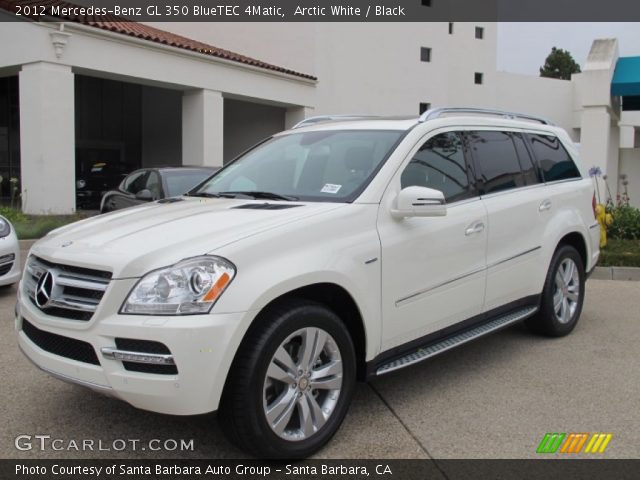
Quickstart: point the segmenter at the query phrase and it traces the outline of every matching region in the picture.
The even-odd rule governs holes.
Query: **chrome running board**
[[[381,366],[376,371],[377,375],[385,374],[420,362],[475,339],[505,327],[523,320],[537,312],[538,306],[530,306],[515,311],[454,335],[443,340],[427,346],[417,348],[416,350]]]

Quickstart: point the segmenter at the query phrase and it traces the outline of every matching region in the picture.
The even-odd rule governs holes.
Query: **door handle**
[[[465,235],[468,236],[478,233],[480,233],[484,230],[485,226],[483,222],[479,222],[477,223],[472,225],[468,227],[465,231]]]
[[[552,206],[552,202],[550,200],[546,199],[540,204],[539,209],[540,212],[547,210],[550,210]]]

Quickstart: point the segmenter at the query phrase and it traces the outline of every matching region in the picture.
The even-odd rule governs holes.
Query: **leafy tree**
[[[543,66],[539,69],[541,77],[557,78],[559,79],[570,80],[572,73],[580,73],[581,70],[579,65],[575,61],[569,51],[553,47],[550,53],[547,57]]]

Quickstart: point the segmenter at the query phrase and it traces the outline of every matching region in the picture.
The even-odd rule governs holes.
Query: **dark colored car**
[[[78,209],[95,210],[99,209],[103,195],[108,191],[116,187],[122,180],[128,172],[126,165],[116,162],[99,161],[101,162],[79,162],[76,171],[76,204]]]
[[[215,167],[159,167],[155,168],[145,168],[134,171],[124,178],[117,189],[109,191],[103,196],[100,208],[101,213],[104,213],[141,204],[160,199],[182,195],[212,175],[219,168]]]

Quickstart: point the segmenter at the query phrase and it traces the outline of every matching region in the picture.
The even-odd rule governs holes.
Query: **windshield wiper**
[[[222,195],[216,193],[202,192],[198,192],[194,193],[185,193],[184,196],[194,197],[211,198],[220,198],[221,196]]]
[[[263,191],[226,191],[224,192],[220,192],[218,196],[238,196],[242,195],[254,198],[255,199],[268,199],[277,200],[294,201],[298,200],[298,197]]]

